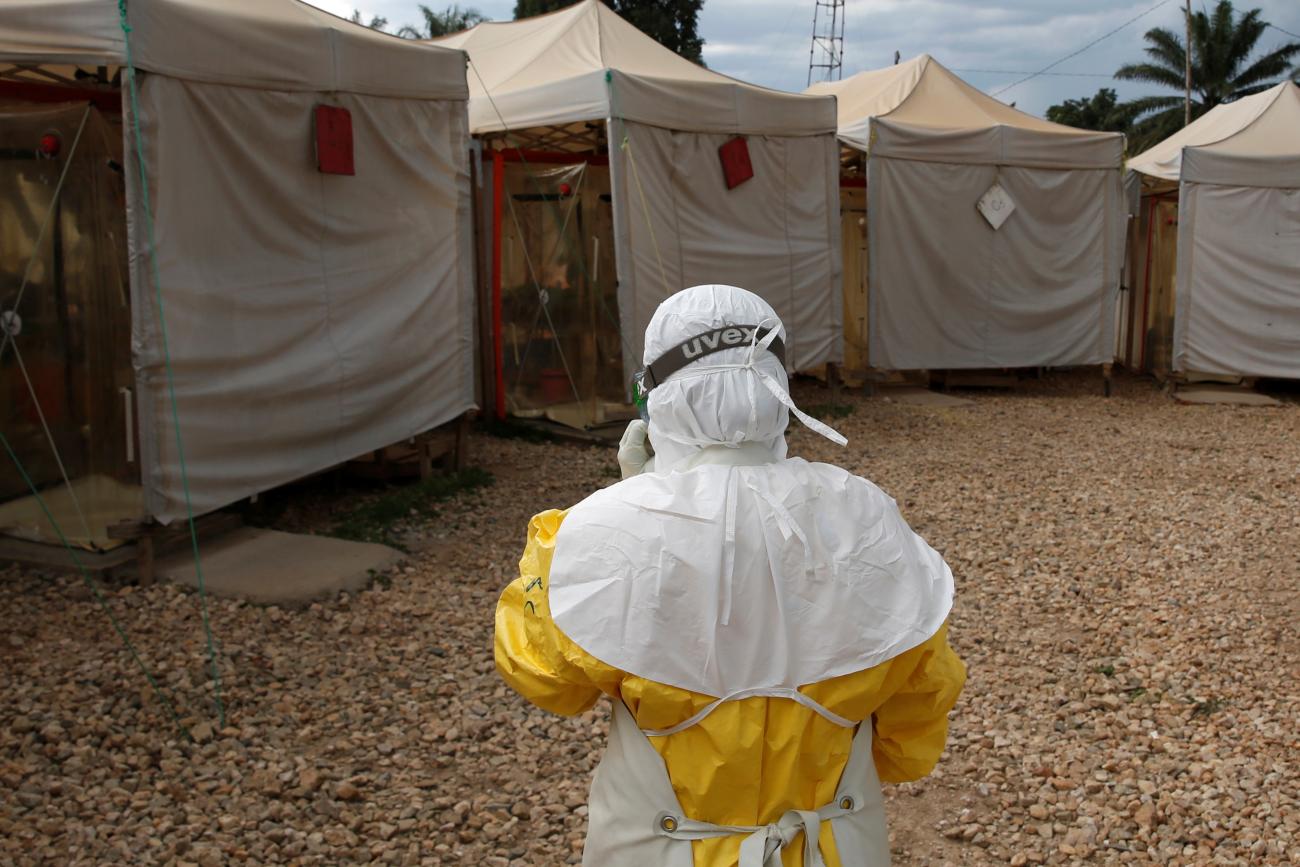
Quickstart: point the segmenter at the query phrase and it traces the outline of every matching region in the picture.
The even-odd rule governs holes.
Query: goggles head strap
[[[740,348],[763,341],[773,329],[750,325],[726,325],[691,337],[665,352],[645,368],[639,382],[640,388],[647,394],[673,374],[695,361],[712,354],[730,349]],[[784,345],[780,337],[776,335],[767,348],[785,365]]]

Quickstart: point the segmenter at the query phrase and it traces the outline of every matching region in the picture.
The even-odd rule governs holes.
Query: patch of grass
[[[1229,703],[1223,699],[1210,699],[1203,701],[1195,701],[1192,714],[1193,718],[1202,717],[1208,717],[1223,709]]]
[[[515,439],[536,443],[546,443],[559,441],[557,437],[546,431],[508,419],[500,420],[493,418],[485,418],[480,421],[479,427],[484,433],[498,438]]]
[[[1147,688],[1140,686],[1138,686],[1127,690],[1127,695],[1130,701],[1136,700],[1138,698],[1147,693]]]
[[[825,404],[816,404],[803,408],[808,414],[823,421],[845,418],[855,412],[855,407],[851,404],[823,403]]]
[[[1107,664],[1105,665],[1101,665],[1096,667],[1095,671],[1111,678],[1115,673],[1115,669],[1113,665]]]
[[[492,484],[493,478],[490,473],[479,468],[470,468],[463,471],[392,489],[354,508],[337,522],[331,530],[331,536],[357,541],[379,543],[401,548],[396,539],[395,531],[398,525],[413,518],[426,517],[433,513],[435,504],[463,492],[477,489]]]

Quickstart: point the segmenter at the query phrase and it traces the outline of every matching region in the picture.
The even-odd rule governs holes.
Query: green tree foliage
[[[705,44],[698,31],[698,16],[705,0],[608,0],[608,4],[616,13],[661,44],[685,58],[704,66],[702,51]],[[516,20],[556,11],[574,4],[577,0],[516,0],[514,15]]]
[[[579,0],[516,0],[514,11],[515,20],[531,17],[559,10],[574,4]]]
[[[388,24],[388,18],[376,15],[371,17],[369,22],[364,21],[361,11],[355,9],[349,19],[352,23],[367,27],[379,31],[385,31]]]
[[[1116,132],[1128,132],[1130,126],[1129,119],[1124,112],[1118,110],[1119,106],[1116,91],[1110,88],[1102,88],[1091,98],[1071,99],[1048,108],[1046,112],[1047,119],[1054,122],[1082,129]]]
[[[457,4],[450,5],[441,11],[437,11],[426,5],[421,4],[418,8],[423,19],[422,25],[405,25],[396,32],[399,37],[414,39],[428,39],[440,37],[461,31],[487,20],[487,16],[476,9],[469,7],[462,8]]]
[[[1193,120],[1217,105],[1269,88],[1286,78],[1300,52],[1300,42],[1289,42],[1258,56],[1255,48],[1270,24],[1260,19],[1261,10],[1257,8],[1238,16],[1230,0],[1219,0],[1211,10],[1191,14],[1192,106]],[[1117,109],[1133,123],[1133,138],[1129,150],[1134,153],[1176,132],[1184,123],[1185,48],[1183,35],[1166,28],[1155,28],[1145,33],[1147,62],[1123,65],[1116,73],[1116,78],[1156,84],[1176,91],[1176,95],[1153,95],[1122,103]]]

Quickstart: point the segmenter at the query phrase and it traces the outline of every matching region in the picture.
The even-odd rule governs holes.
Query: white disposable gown
[[[784,433],[791,409],[786,373],[776,355],[756,341],[705,356],[668,377],[649,394],[649,436],[656,454],[653,469],[598,492],[566,512],[546,512],[534,519],[520,572],[497,606],[497,667],[509,683],[537,705],[564,713],[580,712],[605,693],[618,702],[609,751],[593,786],[586,863],[610,867],[651,863],[699,867],[776,865],[850,867],[888,863],[879,780],[913,779],[927,773],[944,747],[947,716],[964,682],[964,668],[946,642],[946,624],[953,594],[953,578],[941,557],[906,526],[893,500],[874,485],[837,467],[787,457]],[[646,363],[696,335],[730,324],[782,328],[772,309],[754,294],[730,286],[700,286],[665,300],[646,329]],[[839,435],[799,412],[801,420],[832,438]]]

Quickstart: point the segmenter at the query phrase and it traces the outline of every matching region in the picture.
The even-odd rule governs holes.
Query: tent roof
[[[276,90],[340,91],[412,98],[467,98],[463,54],[384,34],[352,23],[297,0],[130,0],[128,5],[133,63],[141,69],[183,79]],[[124,65],[126,50],[116,4],[107,0],[0,0],[0,65],[47,64],[86,66]]]
[[[1167,180],[1194,179],[1198,168],[1206,168],[1212,162],[1225,169],[1226,163],[1255,164],[1254,172],[1269,172],[1269,166],[1284,163],[1295,164],[1300,158],[1300,87],[1290,82],[1284,82],[1268,90],[1217,106],[1178,132],[1129,161],[1129,168],[1150,176]],[[1284,182],[1275,185],[1295,187],[1300,183],[1293,174],[1289,184]]]
[[[925,53],[909,60],[884,69],[860,72],[841,81],[815,84],[806,93],[835,95],[838,100],[838,133],[842,141],[864,151],[870,149],[872,120],[887,120],[891,126],[949,132],[957,131],[974,132],[1000,127],[1092,146],[1101,145],[1106,152],[1114,151],[1116,165],[1122,150],[1122,136],[1117,133],[1103,133],[1081,130],[1047,121],[1014,109],[970,85]]]
[[[471,128],[478,133],[619,118],[680,130],[794,134],[824,133],[834,131],[834,102],[781,92],[745,83],[697,65],[677,55],[637,29],[598,0],[585,0],[556,12],[512,22],[485,22],[465,31],[432,41],[439,46],[464,49],[470,56]]]

